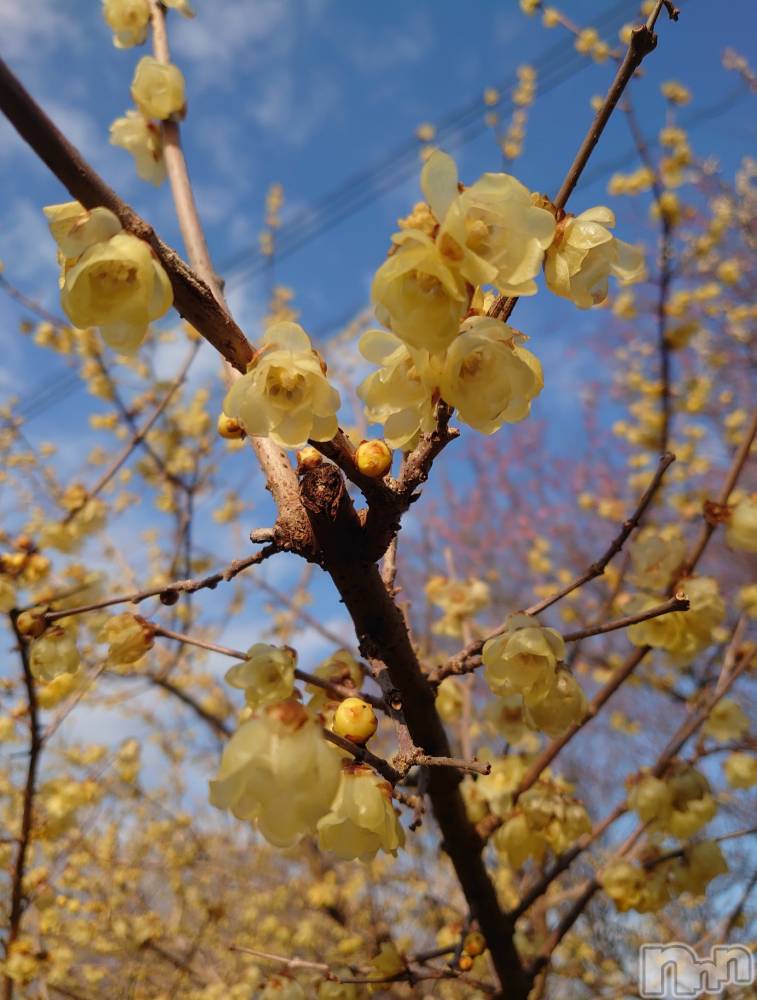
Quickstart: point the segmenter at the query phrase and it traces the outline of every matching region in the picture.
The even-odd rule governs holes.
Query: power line
[[[397,146],[370,167],[359,171],[340,186],[299,211],[278,229],[276,260],[284,258],[415,175],[418,168],[418,140],[414,137]],[[548,92],[588,65],[588,61],[571,47],[566,56],[566,40],[562,38],[533,61],[538,75],[538,97]],[[457,146],[464,145],[486,128],[481,98],[477,94],[476,99],[437,120],[435,140]],[[250,277],[263,271],[270,261],[256,246],[250,246],[225,262],[220,270],[232,287],[241,276]],[[599,31],[616,30],[627,18],[627,3],[622,0],[610,8],[595,21]],[[512,87],[517,79],[511,75],[497,86],[502,92]]]

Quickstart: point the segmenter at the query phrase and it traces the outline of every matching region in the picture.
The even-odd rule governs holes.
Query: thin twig
[[[574,642],[592,636],[604,634],[617,630],[626,628],[632,625],[674,612],[684,612],[689,610],[689,600],[684,596],[675,596],[667,601],[643,612],[625,617],[597,626],[591,626],[575,632],[563,634],[564,642]]]

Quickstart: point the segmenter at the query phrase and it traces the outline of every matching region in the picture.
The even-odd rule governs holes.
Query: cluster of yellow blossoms
[[[157,185],[166,177],[160,122],[182,114],[185,106],[185,84],[182,72],[175,66],[145,55],[138,63],[131,86],[131,94],[137,110],[130,110],[111,124],[110,139],[112,144],[124,148],[134,157],[137,173],[142,179]],[[114,33],[114,43],[117,48],[130,48],[144,43],[147,37],[151,14],[149,0],[103,0],[103,16]],[[187,0],[166,0],[165,6],[174,8],[187,17],[192,17],[194,12]]]
[[[717,806],[706,778],[692,766],[680,761],[675,761],[664,777],[660,779],[648,773],[632,783],[628,798],[629,805],[649,827],[650,831],[685,839],[699,831],[716,814]]]
[[[540,626],[536,618],[523,614],[509,616],[504,630],[484,644],[482,655],[485,679],[494,693],[506,698],[517,694],[523,701],[525,722],[551,736],[561,735],[571,724],[581,721],[586,714],[587,704],[583,691],[573,675],[558,664],[564,659],[565,647],[563,639],[556,630]]]
[[[392,804],[392,787],[370,767],[353,763],[351,755],[324,739],[323,727],[328,719],[333,733],[362,746],[376,731],[378,722],[372,707],[356,696],[334,701],[330,690],[311,683],[306,688],[313,695],[307,707],[296,700],[294,686],[296,655],[293,649],[257,643],[248,650],[248,659],[227,672],[226,682],[244,690],[247,704],[258,713],[239,727],[224,750],[218,776],[210,782],[210,802],[218,808],[229,809],[236,817],[254,822],[264,837],[276,846],[291,846],[307,834],[317,834],[320,847],[345,859],[371,860],[380,849],[393,854],[404,844],[404,833]],[[358,664],[346,650],[339,650],[314,671],[314,676],[329,684],[357,687],[363,675]]]
[[[621,913],[633,909],[641,913],[657,912],[673,899],[685,892],[698,896],[704,893],[708,883],[717,876],[728,872],[728,867],[718,844],[714,841],[704,841],[686,847],[680,856],[658,859],[661,855],[657,852],[650,854],[640,865],[624,860],[613,861],[605,868],[600,877],[604,889]]]
[[[691,663],[698,654],[709,646],[715,639],[714,631],[725,618],[725,605],[719,592],[717,580],[707,577],[695,577],[684,580],[681,585],[691,603],[687,612],[672,612],[630,626],[627,631],[629,640],[637,646],[647,645],[664,650],[673,662],[683,665]],[[640,613],[660,604],[660,597],[648,594],[636,594],[628,601],[627,610],[631,613]]]
[[[50,231],[59,247],[61,304],[70,321],[77,328],[99,327],[105,342],[121,353],[133,353],[143,341],[151,322],[163,316],[173,303],[173,292],[167,276],[148,243],[125,231],[114,213],[103,207],[86,210],[77,201],[45,207]]]
[[[591,821],[583,804],[569,795],[565,787],[558,782],[542,779],[520,796],[515,809],[507,820],[495,833],[494,841],[496,848],[504,854],[513,868],[519,868],[530,858],[540,861],[549,849],[556,855],[568,849],[582,836],[591,831]]]
[[[389,446],[410,449],[420,433],[433,427],[434,403],[440,398],[458,410],[461,419],[483,433],[491,434],[506,422],[519,422],[529,413],[531,402],[544,386],[539,361],[521,345],[526,338],[500,320],[486,315],[484,288],[493,286],[501,295],[519,296],[536,294],[535,278],[543,265],[549,288],[585,308],[605,300],[611,273],[625,283],[639,280],[643,274],[642,252],[614,238],[610,231],[615,219],[609,209],[595,208],[576,217],[566,215],[557,223],[549,200],[534,195],[510,174],[486,174],[467,189],[459,185],[456,165],[450,156],[437,150],[424,165],[420,182],[427,202],[419,204],[394,236],[388,259],[375,274],[372,291],[378,319],[391,331],[371,330],[360,339],[360,351],[380,369],[366,378],[358,390],[370,421],[381,423]]]

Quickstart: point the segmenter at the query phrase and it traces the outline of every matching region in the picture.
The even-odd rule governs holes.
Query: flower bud
[[[341,702],[336,710],[332,728],[334,733],[361,745],[366,743],[375,733],[378,725],[377,717],[372,707],[367,703],[356,697],[350,697]]]
[[[381,478],[387,474],[391,467],[392,461],[392,452],[383,440],[379,439],[364,441],[360,444],[355,454],[355,461],[360,472],[371,478]]]
[[[239,422],[236,418],[228,417],[223,411],[219,416],[217,422],[217,432],[222,437],[230,440],[243,438],[245,434],[244,430]]]
[[[472,931],[464,938],[463,950],[470,956],[476,957],[482,954],[486,949],[486,941],[482,933],[478,931]]]
[[[322,464],[323,458],[322,454],[314,447],[309,445],[297,451],[297,473],[301,475],[306,472],[316,468]]]
[[[42,635],[47,626],[44,611],[33,609],[20,613],[16,621],[16,626],[19,633],[26,638],[37,638]]]
[[[470,971],[473,966],[473,958],[468,954],[464,953],[460,955],[457,965],[459,969],[464,972]]]

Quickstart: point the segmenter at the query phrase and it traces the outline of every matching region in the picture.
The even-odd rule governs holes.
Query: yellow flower
[[[77,201],[43,207],[43,211],[47,219],[50,231],[58,246],[63,257],[68,261],[75,259],[91,247],[121,232],[123,226],[113,212],[103,207],[87,210]]]
[[[314,832],[318,820],[326,814],[339,786],[341,763],[340,753],[323,739],[320,725],[309,717],[304,707],[293,701],[285,701],[267,708],[262,715],[242,724],[225,748],[217,777],[210,781],[210,803],[218,808],[229,809],[237,818],[255,822],[263,836],[274,845],[284,847],[293,845],[305,834]]]
[[[246,374],[237,380],[225,398],[223,409],[226,416],[238,419],[249,436],[269,437],[284,448],[300,448],[311,438],[322,442],[333,438],[338,428],[336,413],[340,404],[339,394],[328,382],[323,361],[300,325],[289,322],[280,322],[269,327],[262,336],[262,348],[250,365]]]
[[[142,44],[146,40],[150,19],[150,9],[149,0],[103,0],[103,15],[106,22],[114,33],[113,41],[115,46],[122,49]]]
[[[679,527],[675,525],[657,529],[652,527],[644,528],[635,536],[630,548],[630,554],[633,571],[632,580],[639,586],[648,590],[662,590],[667,587],[676,570],[682,565],[686,551],[686,546]]]
[[[448,636],[455,638],[463,635],[463,623],[490,603],[490,591],[488,585],[483,581],[473,578],[463,581],[452,580],[441,576],[433,576],[428,581],[425,589],[428,600],[442,609],[445,614],[432,625],[432,631],[436,634]]]
[[[245,690],[245,700],[250,707],[257,708],[283,701],[291,696],[293,692],[297,653],[288,646],[278,647],[264,643],[256,643],[247,650],[247,659],[231,668],[225,675],[225,680],[230,686]]]
[[[564,669],[559,669],[553,686],[543,697],[536,700],[526,697],[525,720],[531,727],[545,733],[552,738],[559,736],[574,724],[580,723],[586,715],[588,704],[586,697],[579,683],[571,673]]]
[[[691,100],[691,92],[684,86],[676,81],[666,81],[661,84],[661,91],[664,97],[672,103],[680,105],[688,104]]]
[[[646,884],[648,880],[648,873],[627,861],[617,860],[608,864],[602,872],[600,878],[603,889],[613,901],[620,912],[625,912],[632,908],[638,908],[642,901]]]
[[[683,858],[678,860],[673,871],[673,881],[676,889],[680,892],[687,891],[695,895],[700,895],[704,893],[709,882],[719,875],[727,873],[729,869],[719,845],[716,841],[709,840],[689,845],[685,848]]]
[[[496,695],[506,696],[518,692],[531,700],[536,700],[551,690],[555,683],[557,663],[564,658],[565,650],[564,642],[558,631],[540,626],[536,618],[524,614],[510,615],[503,633],[485,642],[482,652],[485,679]]]
[[[345,764],[341,781],[330,812],[317,823],[320,849],[332,851],[339,857],[346,860],[358,858],[364,861],[372,860],[379,850],[394,854],[404,845],[404,833],[391,802],[391,786],[366,765]]]
[[[497,319],[478,316],[466,321],[460,334],[448,349],[441,374],[440,385],[442,398],[458,410],[461,420],[483,433],[492,434],[504,423],[520,422],[528,415],[532,400],[542,391],[543,381],[541,365],[536,357],[517,343],[517,332]]]
[[[488,173],[459,194],[457,169],[453,159],[446,154],[437,151],[425,164],[421,178],[421,186],[434,214],[440,223],[437,244],[443,260],[473,285],[494,285],[502,294],[522,296],[536,294],[535,280],[555,231],[555,220],[550,212],[533,204],[531,193],[516,178],[504,173]]]
[[[732,739],[739,739],[749,731],[749,719],[739,704],[731,699],[722,699],[715,705],[702,728],[702,732],[719,742],[726,742]]]
[[[3,574],[0,574],[0,612],[5,613],[11,611],[16,605],[16,590],[10,578]]]
[[[75,639],[71,632],[60,626],[54,626],[30,644],[30,669],[33,676],[38,680],[51,681],[63,673],[73,674],[77,671],[80,661]]]
[[[558,226],[554,242],[547,252],[545,264],[545,274],[548,286],[554,293],[571,300],[582,309],[602,303],[607,297],[610,274],[626,285],[640,280],[644,277],[644,258],[641,249],[616,239],[609,230],[615,226],[615,214],[606,207],[595,207],[575,216],[567,216]]]
[[[389,447],[408,451],[415,445],[421,432],[429,432],[435,428],[433,396],[434,381],[428,352],[409,348],[393,334],[379,330],[369,330],[361,337],[358,348],[365,359],[380,366],[378,370],[367,376],[357,389],[358,396],[364,403],[366,416],[369,422],[382,424],[384,437]]]
[[[668,786],[663,780],[647,774],[638,781],[632,784],[628,797],[628,804],[639,816],[642,821],[648,822],[655,820],[665,821],[669,817],[672,807],[671,791]]]
[[[378,319],[411,347],[432,351],[442,351],[458,333],[460,322],[468,307],[468,293],[463,278],[448,266],[433,240],[420,230],[404,230],[393,236],[395,250],[376,272],[371,292]]]
[[[189,1],[190,0],[162,0],[163,4],[168,8],[176,9],[180,13],[187,18],[191,18],[195,16],[195,13]]]
[[[137,65],[131,85],[131,95],[138,108],[146,118],[165,120],[182,111],[185,104],[185,82],[181,71],[173,64],[160,62],[152,56],[143,56]]]
[[[138,660],[154,645],[155,627],[140,616],[126,612],[110,618],[103,627],[99,636],[100,641],[109,643],[107,662],[112,665],[129,664]]]
[[[729,785],[734,788],[751,788],[757,781],[757,755],[744,752],[734,752],[727,757],[724,766],[725,775]]]
[[[757,494],[743,498],[731,511],[725,533],[726,544],[732,549],[753,553],[757,553]]]
[[[70,321],[81,329],[98,325],[107,344],[121,353],[133,353],[144,339],[150,322],[164,315],[173,303],[173,293],[168,277],[147,243],[128,233],[122,232],[88,248],[73,265],[65,269],[60,302]]]
[[[134,157],[137,174],[142,179],[155,185],[160,185],[165,178],[166,172],[163,154],[163,145],[160,127],[147,119],[138,111],[128,110],[125,115],[114,120],[110,128],[110,144],[123,148]]]

